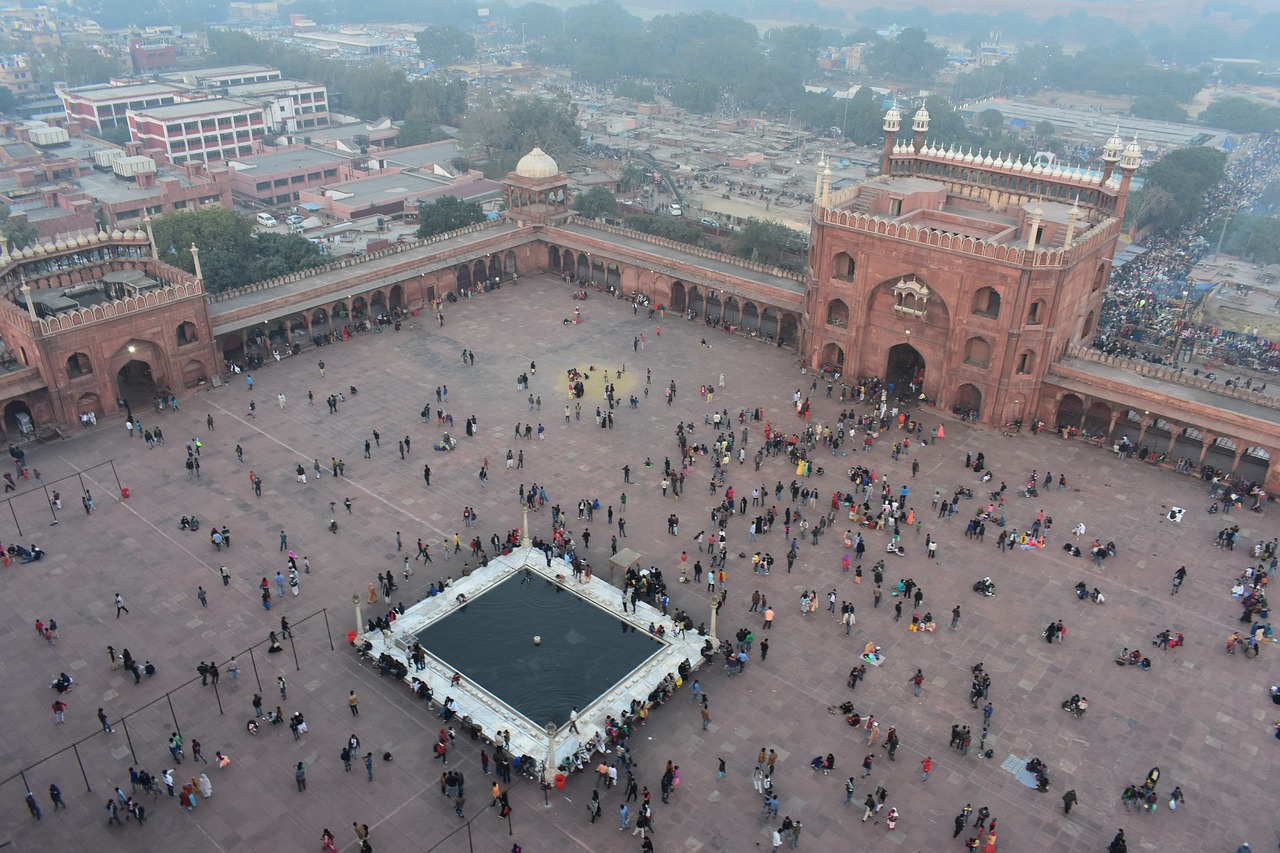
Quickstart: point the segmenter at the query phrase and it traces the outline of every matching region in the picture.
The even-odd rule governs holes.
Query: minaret
[[[144,220],[146,231],[150,245],[153,259],[156,260],[160,258],[157,247],[153,229],[151,216],[147,216]]]
[[[929,128],[930,116],[923,103],[914,116],[912,125],[913,135],[913,149],[916,154],[920,153],[924,147],[925,136]]]
[[[1078,205],[1078,198],[1067,214],[1068,222],[1064,240],[1064,249],[1071,248],[1075,233],[1078,221],[1081,215],[1081,211]]]
[[[1113,135],[1108,139],[1103,148],[1102,158],[1103,162],[1103,173],[1101,182],[1104,186],[1111,177],[1115,167],[1120,161],[1124,147],[1123,141],[1119,135],[1119,127]]]
[[[1033,252],[1036,248],[1037,239],[1044,213],[1043,209],[1038,205],[1031,213],[1030,226],[1027,242],[1027,252]]]
[[[199,258],[199,250],[193,242],[190,248],[191,255],[192,255],[195,277],[199,280],[203,281],[203,278],[201,266]]]
[[[886,176],[890,173],[892,154],[896,136],[901,126],[901,115],[895,104],[886,112],[883,122],[883,128],[885,136],[881,167],[881,174]]]
[[[829,164],[824,169],[822,177],[822,203],[823,207],[827,207],[829,197],[832,173]]]
[[[1133,176],[1141,165],[1142,152],[1135,135],[1133,140],[1124,150],[1119,163],[1122,175],[1115,216],[1123,223],[1128,194]]]
[[[822,180],[823,172],[827,167],[825,159],[825,151],[820,156],[815,175],[815,187],[813,195],[815,203],[819,203],[822,197]]]

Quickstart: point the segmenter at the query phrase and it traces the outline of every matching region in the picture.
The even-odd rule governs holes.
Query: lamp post
[[[360,596],[358,592],[353,594],[352,600],[355,611],[356,629],[355,633],[357,640],[363,633],[363,626]]]

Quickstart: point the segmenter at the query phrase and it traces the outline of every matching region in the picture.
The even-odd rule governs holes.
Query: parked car
[[[287,217],[286,220],[287,224],[292,226],[297,225],[301,225],[304,221],[304,217],[300,215],[294,214]]]
[[[272,228],[278,226],[278,221],[269,213],[265,212],[261,212],[256,215],[256,222],[263,227]]]
[[[674,216],[682,216],[683,214],[682,206],[678,203],[673,202],[669,206],[669,213]]]
[[[710,217],[704,217],[700,219],[700,224],[707,227],[719,229],[720,225],[716,219]]]

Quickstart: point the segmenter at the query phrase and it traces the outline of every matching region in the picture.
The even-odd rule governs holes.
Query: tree
[[[902,30],[893,40],[873,43],[863,55],[871,71],[885,77],[917,81],[931,80],[946,62],[946,50],[929,42],[925,30],[918,27],[909,27]]]
[[[402,124],[396,142],[398,147],[408,147],[443,140],[449,138],[436,124],[419,117],[407,118]]]
[[[635,215],[626,217],[625,226],[629,229],[693,245],[697,245],[703,233],[699,226],[681,217],[654,215]]]
[[[419,227],[416,234],[420,239],[459,229],[474,224],[485,221],[486,216],[480,204],[475,202],[464,202],[451,195],[445,195],[437,198],[433,203],[421,206],[419,210]]]
[[[281,275],[322,265],[328,261],[315,244],[303,237],[265,232],[255,235],[251,217],[220,208],[210,207],[199,210],[167,214],[153,219],[153,231],[163,260],[189,272],[195,272],[190,247],[194,243],[200,251],[201,268],[207,291],[215,293]]]
[[[475,39],[469,34],[455,27],[443,26],[429,26],[415,35],[421,57],[437,64],[448,65],[472,58],[475,53]]]
[[[1130,105],[1130,113],[1136,117],[1158,121],[1179,122],[1187,122],[1189,113],[1172,96],[1165,94],[1136,97]]]
[[[0,234],[9,250],[24,249],[34,244],[38,238],[38,230],[23,215],[12,219],[6,206],[3,218],[3,222],[0,226]]]
[[[619,182],[621,191],[625,193],[638,191],[644,185],[645,175],[645,169],[639,164],[633,161],[627,161],[622,168]]]
[[[1280,128],[1280,109],[1242,97],[1233,96],[1215,100],[1199,114],[1198,120],[1203,124],[1212,127],[1220,127],[1238,133],[1266,133]]]
[[[752,217],[746,222],[735,241],[733,253],[739,257],[775,266],[782,264],[788,243],[796,236],[796,232],[779,222],[762,220]]]
[[[601,186],[595,186],[583,193],[577,195],[574,199],[574,207],[583,218],[598,219],[605,217],[614,217],[617,213],[617,201],[613,193]]]
[[[1215,149],[1198,147],[1173,151],[1146,169],[1139,211],[1136,223],[1139,228],[1149,228],[1159,233],[1173,234],[1194,220],[1202,208],[1206,192],[1223,178],[1226,159],[1225,153]]]
[[[513,23],[513,29],[520,31],[524,38],[533,39],[543,39],[562,33],[565,25],[564,14],[558,9],[543,3],[531,2],[519,7]]]
[[[653,86],[639,83],[635,81],[625,80],[618,83],[614,88],[614,96],[633,99],[642,102],[653,102],[656,92]]]
[[[11,113],[18,105],[18,100],[12,91],[6,87],[0,87],[0,113]]]
[[[709,80],[700,81],[673,86],[670,91],[670,97],[673,104],[688,111],[705,115],[713,113],[717,108],[722,93],[720,87],[715,83]]]
[[[517,96],[505,93],[480,102],[468,110],[461,127],[461,137],[466,147],[483,149],[489,161],[484,171],[491,177],[500,176],[513,169],[517,161],[537,145],[556,160],[566,157],[580,146],[580,136],[576,122],[576,108],[566,92],[560,91],[549,97]]]
[[[997,131],[1003,128],[1005,121],[1004,115],[998,110],[993,108],[989,108],[979,113],[975,116],[975,121],[978,126],[989,132]]]
[[[1045,139],[1049,139],[1055,135],[1056,129],[1052,122],[1046,119],[1041,121],[1036,124],[1035,129],[1036,135]]]

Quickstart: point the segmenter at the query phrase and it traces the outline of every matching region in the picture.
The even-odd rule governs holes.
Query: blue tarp
[[[322,211],[325,207],[319,203],[305,203],[298,205],[298,208],[312,212]]]

